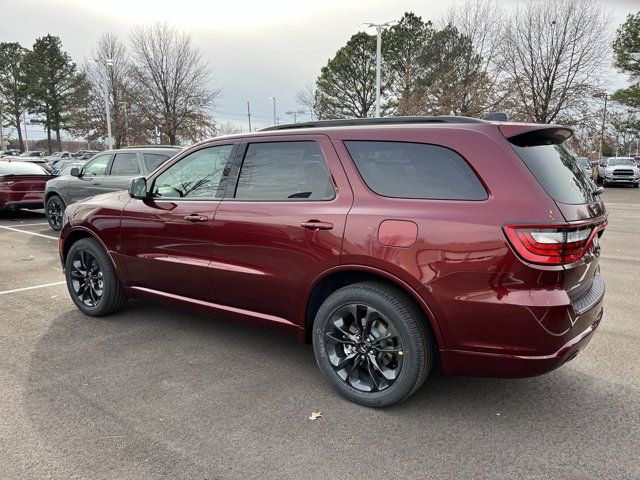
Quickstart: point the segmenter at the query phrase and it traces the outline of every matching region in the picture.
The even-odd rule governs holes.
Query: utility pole
[[[251,102],[247,101],[247,113],[249,129],[249,132],[250,134],[252,130],[251,125],[251,116],[250,107],[250,103]]]
[[[606,114],[608,95],[606,91],[601,92],[604,96],[605,101],[604,102],[603,118],[602,119],[601,132],[599,148],[599,157],[598,161],[600,162],[602,160],[603,148],[604,129],[605,129]]]
[[[286,111],[285,114],[293,116],[294,124],[297,123],[297,115],[300,115],[306,113],[305,110],[297,110],[293,111]]]
[[[127,103],[123,101],[118,103],[123,106],[124,118],[125,125],[124,128],[124,140],[125,146],[129,146],[128,137],[128,120]]]
[[[29,149],[28,143],[27,126],[26,114],[26,110],[24,110],[23,113],[23,121],[25,136],[24,134],[25,151],[28,151]]]
[[[386,27],[388,27],[394,23],[397,23],[394,21],[387,22],[378,24],[372,23],[366,23],[364,24],[370,27],[375,27],[377,35],[376,48],[376,95],[375,116],[380,118],[381,112],[380,106],[381,94],[381,42],[382,44],[381,36],[382,30]]]
[[[276,105],[276,97],[274,96],[270,97],[269,97],[273,102],[273,124],[276,125],[277,125]]]
[[[90,59],[89,61],[97,64],[103,68],[103,76],[104,86],[103,90],[105,104],[107,127],[107,139],[106,137],[107,149],[109,150],[113,149],[113,144],[111,128],[110,102],[109,99],[109,67],[113,65],[113,59],[108,58],[106,59]]]

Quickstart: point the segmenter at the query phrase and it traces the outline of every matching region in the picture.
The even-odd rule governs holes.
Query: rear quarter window
[[[594,194],[596,187],[592,181],[587,175],[570,152],[563,145],[548,145],[522,146],[513,145],[513,147],[540,184],[555,201],[568,204],[583,204],[598,201]]]
[[[457,153],[447,148],[437,145],[403,142],[378,141],[345,141],[344,143],[361,176],[369,188],[378,195],[396,198],[479,201],[488,199],[487,192],[478,178],[467,162]]]

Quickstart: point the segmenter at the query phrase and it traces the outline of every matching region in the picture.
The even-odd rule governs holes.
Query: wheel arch
[[[364,265],[343,265],[325,271],[313,281],[305,297],[304,309],[302,315],[304,321],[300,339],[307,343],[311,340],[312,327],[316,312],[324,300],[332,293],[338,289],[351,284],[366,281],[379,281],[397,286],[406,293],[415,302],[426,317],[426,323],[431,329],[438,348],[443,349],[445,344],[443,336],[432,309],[414,288],[399,278],[382,270]]]
[[[116,263],[111,252],[95,232],[83,226],[77,226],[71,228],[61,239],[61,244],[59,247],[63,269],[66,264],[67,255],[72,245],[83,238],[90,238],[96,240],[104,250],[111,261],[118,280],[124,285],[124,277],[117,262]]]

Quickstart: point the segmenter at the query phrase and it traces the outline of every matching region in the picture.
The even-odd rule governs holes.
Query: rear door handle
[[[204,222],[208,221],[208,217],[203,215],[194,214],[190,214],[186,216],[185,215],[184,219],[190,222]]]
[[[316,220],[308,220],[310,221],[300,223],[300,226],[306,229],[315,231],[320,230],[330,230],[333,228],[333,224],[329,222],[324,222]]]

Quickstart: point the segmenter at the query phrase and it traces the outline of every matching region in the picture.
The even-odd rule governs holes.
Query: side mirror
[[[129,185],[128,192],[131,198],[136,199],[141,199],[143,200],[148,198],[149,193],[147,189],[146,177],[136,177],[131,180]]]
[[[80,174],[80,169],[77,167],[73,167],[72,169],[71,167],[70,174],[71,176],[78,177]]]

